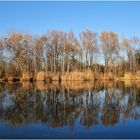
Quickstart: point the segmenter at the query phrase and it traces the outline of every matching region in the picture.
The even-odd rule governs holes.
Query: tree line
[[[54,73],[59,73],[60,75],[64,73],[68,73],[76,71],[82,72],[88,70],[92,71],[96,76],[102,74],[104,75],[110,73],[114,76],[123,76],[127,72],[140,76],[140,37],[135,37],[129,38],[123,37],[120,41],[117,33],[105,31],[98,34],[95,32],[88,29],[80,33],[78,37],[71,31],[67,33],[62,31],[54,30],[49,31],[45,34],[41,36],[35,36],[27,34],[23,34],[18,32],[11,33],[5,37],[0,38],[0,78],[11,77],[21,77],[25,71],[30,74],[34,77],[36,77],[37,73],[41,71]]]

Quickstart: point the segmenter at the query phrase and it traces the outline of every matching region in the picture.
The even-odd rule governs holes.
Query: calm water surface
[[[130,83],[126,83],[120,82],[116,83],[112,82],[98,83],[100,82],[92,83],[74,83],[62,84],[60,85],[56,83],[54,84],[46,84],[39,82],[41,83],[0,83],[0,138],[140,138],[140,132],[139,134],[140,126],[140,82]]]

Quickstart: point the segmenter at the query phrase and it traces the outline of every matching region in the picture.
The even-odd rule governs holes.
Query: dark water
[[[139,134],[140,126],[140,82],[126,84],[122,82],[116,83],[110,82],[102,83],[96,82],[98,83],[84,83],[80,84],[74,83],[66,85],[48,84],[44,85],[44,83],[16,83],[12,84],[4,83],[0,83],[0,138],[140,138],[140,132]]]

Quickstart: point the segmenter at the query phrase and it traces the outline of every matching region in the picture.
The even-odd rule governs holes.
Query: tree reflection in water
[[[123,116],[123,120],[125,121],[128,119],[140,119],[140,90],[139,83],[126,84],[122,82],[107,82],[109,83],[103,82],[96,82],[94,83],[81,83],[77,85],[77,83],[71,84],[73,83],[63,84],[60,85],[56,83],[52,84],[36,83],[0,83],[0,119],[9,123],[12,125],[30,124],[31,123],[41,122],[49,127],[53,128],[58,127],[62,127],[67,125],[73,128],[76,122],[79,121],[80,124],[87,128],[93,127],[95,125],[101,124],[105,126],[111,125],[112,126],[120,122],[120,115]]]

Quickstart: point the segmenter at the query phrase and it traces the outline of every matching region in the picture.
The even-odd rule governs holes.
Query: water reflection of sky
[[[9,108],[13,106],[14,106],[14,99],[15,95],[13,94],[6,94],[2,102],[1,101],[2,106],[4,109]]]
[[[75,126],[72,130],[69,126],[60,127],[56,128],[50,128],[45,125],[41,123],[33,124],[17,127],[12,127],[4,123],[0,123],[0,137],[3,138],[139,138],[139,131],[140,125],[139,121],[129,120],[124,126],[122,123],[118,123],[118,124],[112,127],[111,126],[107,127],[105,127],[100,124],[90,128],[91,129],[87,129],[83,126],[78,123],[78,120],[77,123],[76,122]]]
[[[62,88],[54,88],[47,90],[39,90],[35,87],[28,89],[24,89],[22,86],[18,89],[9,87],[4,89],[0,88],[1,95],[0,96],[0,138],[140,138],[139,130],[140,128],[140,118],[139,87],[136,85],[134,90],[133,87],[127,87],[127,90],[124,84],[122,88],[120,88],[116,84],[111,87],[104,87],[97,89],[92,88],[90,89],[79,89],[75,90],[67,88],[67,90]]]

